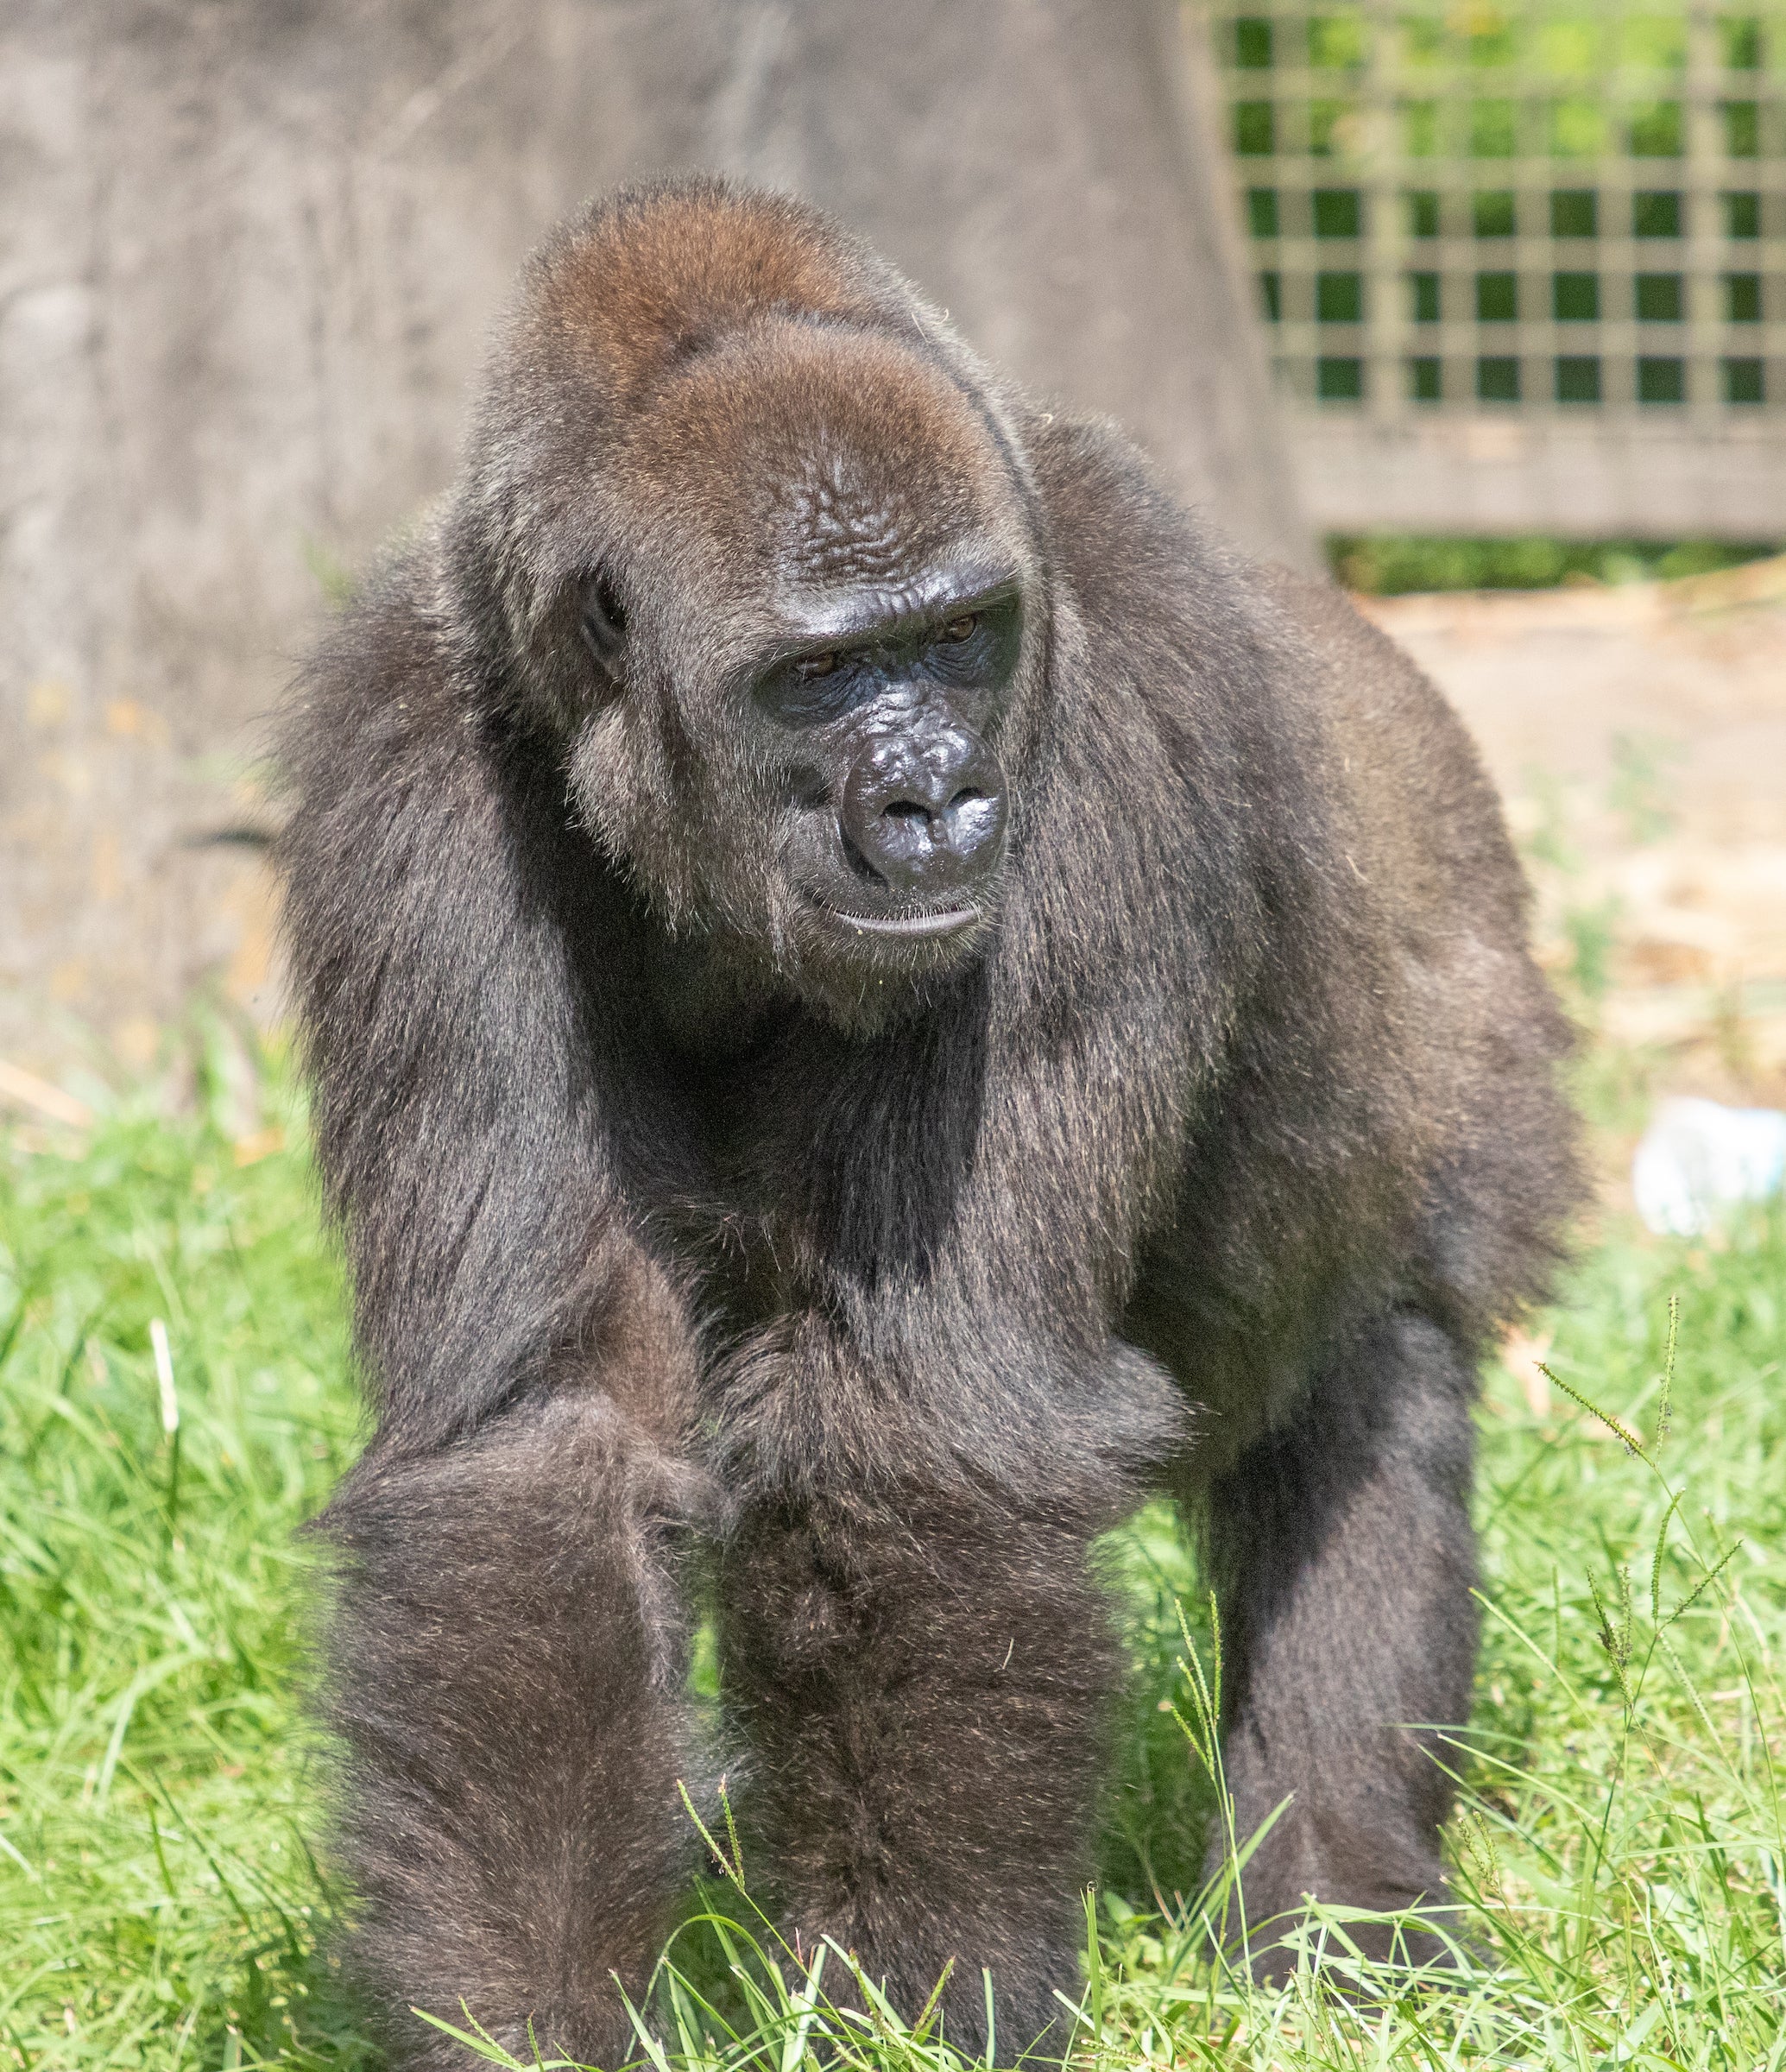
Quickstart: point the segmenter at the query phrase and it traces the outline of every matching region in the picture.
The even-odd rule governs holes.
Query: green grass
[[[1776,1213],[1714,1244],[1659,1244],[1616,1228],[1581,1266],[1555,1324],[1554,1372],[1644,1438],[1634,1455],[1561,1390],[1540,1417],[1505,1370],[1490,1373],[1481,1422],[1486,1643],[1453,1846],[1475,1967],[1449,1990],[1379,1971],[1350,2005],[1301,1980],[1277,1993],[1250,1990],[1212,1960],[1196,1886],[1204,1825],[1219,1798],[1200,1759],[1196,1676],[1186,1684],[1181,1601],[1202,1675],[1214,1672],[1214,1634],[1173,1521],[1154,1511],[1111,1545],[1136,1652],[1080,2034],[1087,2056],[1108,2064],[1761,2066],[1786,2063],[1786,1832],[1769,1746],[1786,1721],[1786,1227]],[[123,1106],[81,1143],[0,1132],[0,2060],[35,2067],[357,2066],[369,2058],[318,1942],[338,1904],[316,1865],[320,1765],[299,1717],[306,1556],[293,1535],[356,1448],[337,1262],[319,1234],[300,1129],[276,1078],[268,1096],[293,1144],[241,1166],[221,1128]],[[748,2063],[792,2072],[807,2050],[890,2067],[945,2062],[936,2035],[904,2030],[833,1952],[816,1998],[792,1968],[750,1961],[740,1920],[774,1954],[762,1924],[722,1887],[723,1908],[684,1929],[648,2017],[666,2061]],[[149,1329],[164,1319],[179,1407],[177,1443],[164,1431]],[[1681,1312],[1665,1438],[1657,1438],[1671,1293]],[[1342,1952],[1344,1922],[1313,1916],[1310,1944]]]
[[[1778,543],[1740,545],[1720,541],[1580,541],[1543,536],[1493,538],[1387,534],[1330,535],[1325,543],[1328,567],[1347,588],[1366,594],[1550,588],[1569,582],[1613,584],[1676,578],[1710,573],[1779,553]]]

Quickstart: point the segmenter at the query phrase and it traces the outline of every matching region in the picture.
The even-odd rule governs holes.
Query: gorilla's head
[[[704,183],[634,192],[563,231],[533,263],[489,379],[451,526],[454,581],[473,618],[480,675],[548,733],[568,773],[571,808],[673,932],[700,932],[843,1015],[975,955],[994,925],[1024,765],[1039,720],[1047,610],[1027,476],[1007,407],[983,370],[904,283],[824,220],[783,199]]]

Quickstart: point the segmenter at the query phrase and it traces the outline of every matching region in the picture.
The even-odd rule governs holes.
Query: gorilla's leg
[[[943,2011],[949,2039],[975,2054],[986,2044],[984,1966],[993,1973],[998,2055],[1007,2063],[1032,2040],[1050,2035],[1057,2056],[1065,2040],[1056,1989],[1076,1998],[1084,1884],[1091,1871],[1098,1789],[1106,1767],[1108,1702],[1120,1668],[1108,1608],[1088,1567],[1089,1526],[982,1496],[949,1500],[918,1492],[908,1497],[839,1497],[748,1511],[722,1563],[723,1670],[728,1695],[757,1753],[746,1832],[761,1839],[785,1931],[807,1954],[825,1934],[854,1953],[911,2020],[954,1959]]]
[[[1393,1312],[1363,1332],[1322,1373],[1291,1424],[1256,1446],[1209,1491],[1205,1519],[1228,1656],[1227,1772],[1242,1845],[1282,1801],[1291,1800],[1241,1875],[1247,1918],[1254,1926],[1300,1906],[1304,1894],[1374,1910],[1448,1900],[1437,1839],[1451,1801],[1447,1750],[1410,1728],[1460,1726],[1467,1719],[1478,1624],[1473,1602],[1474,1540],[1467,1509],[1474,1379],[1471,1362],[1437,1326],[1413,1312]],[[1392,1930],[1348,1930],[1371,1955],[1389,1954]],[[1401,1945],[1417,1961],[1440,1954],[1436,1938],[1414,1935]]]
[[[635,2051],[611,1973],[634,1992],[647,1979],[690,1861],[691,1828],[676,1789],[688,1761],[682,1705],[685,1627],[669,1559],[678,1526],[699,1503],[697,1477],[666,1462],[603,1397],[590,1392],[511,1412],[476,1437],[432,1458],[363,1462],[337,1495],[324,1524],[344,1556],[331,1636],[327,1715],[346,1745],[344,1848],[363,1910],[350,1955],[399,2065],[458,2064],[463,2053],[406,2011],[415,2005],[463,2026],[460,2000],[509,2048],[529,2058],[528,2018],[543,2052],[614,2065]]]

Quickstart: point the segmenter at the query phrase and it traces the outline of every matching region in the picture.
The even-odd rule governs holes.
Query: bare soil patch
[[[1605,1038],[1645,1052],[1649,1092],[1701,1092],[1727,1101],[1786,1105],[1786,556],[1683,582],[1524,592],[1359,598],[1360,608],[1416,655],[1474,730],[1534,868],[1544,955],[1580,975],[1595,958],[1594,1018]]]

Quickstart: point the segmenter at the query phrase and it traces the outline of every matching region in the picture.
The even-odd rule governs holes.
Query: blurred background
[[[0,1096],[27,1117],[61,1088],[66,1115],[125,1078],[189,1073],[194,1013],[248,1038],[279,1013],[263,848],[273,811],[261,743],[295,655],[386,536],[449,483],[468,380],[519,260],[553,220],[590,194],[642,172],[718,167],[804,193],[868,232],[994,357],[1075,406],[1109,412],[1248,550],[1337,573],[1436,675],[1478,733],[1543,882],[1548,954],[1586,1012],[1670,1057],[1682,1082],[1778,1091],[1786,1057],[1786,11],[1779,0],[1240,0],[1240,10],[1153,0],[13,0],[0,27]]]

